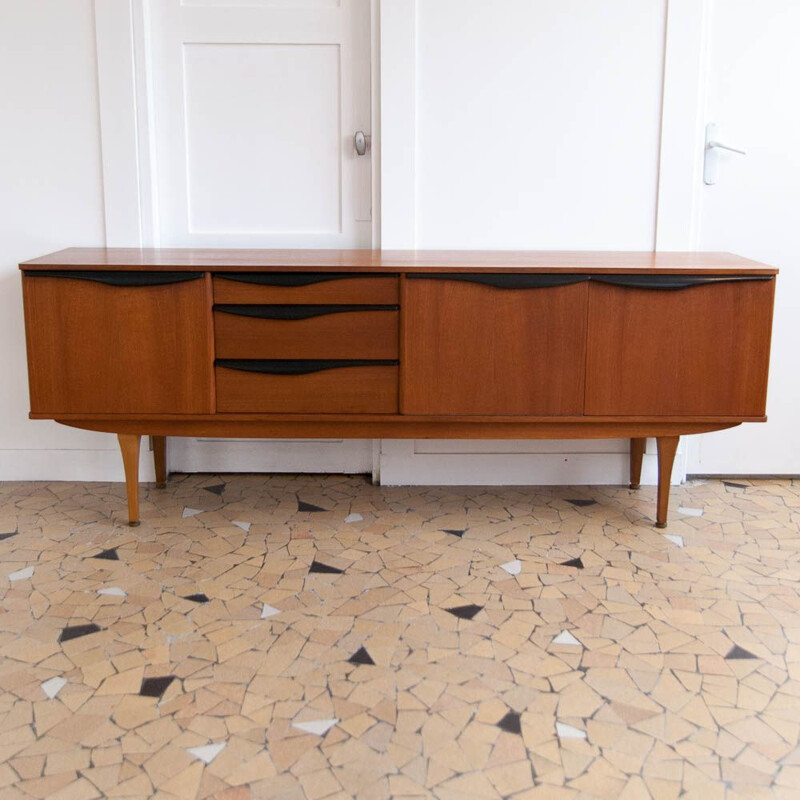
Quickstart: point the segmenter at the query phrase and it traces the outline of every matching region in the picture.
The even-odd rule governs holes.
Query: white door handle
[[[746,151],[738,148],[733,147],[724,143],[717,138],[718,131],[716,124],[711,123],[706,126],[706,137],[704,157],[704,182],[707,186],[716,184],[717,180],[719,165],[719,150],[723,150],[742,155],[746,155]]]
[[[722,149],[743,155],[746,155],[746,151],[736,148],[730,146],[718,141],[712,140],[706,144],[707,149],[711,149],[716,148]]]

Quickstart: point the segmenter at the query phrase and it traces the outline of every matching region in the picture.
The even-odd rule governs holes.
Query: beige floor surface
[[[143,487],[141,528],[126,527],[121,484],[0,483],[0,797],[84,800],[102,797],[249,800],[347,798],[657,798],[799,798],[800,790],[800,481],[696,481],[673,490],[670,526],[663,532],[652,527],[654,488],[374,488],[361,476],[177,475],[164,490]]]

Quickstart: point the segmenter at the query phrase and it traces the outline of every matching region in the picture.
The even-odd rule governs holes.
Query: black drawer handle
[[[606,274],[602,275],[593,275],[592,280],[606,284],[646,289],[681,289],[710,284],[752,281],[768,281],[774,278],[770,275],[747,275],[743,276],[731,275],[714,276],[710,275],[686,275],[678,274],[656,275],[645,275]]]
[[[29,278],[38,277],[60,278],[92,281],[112,286],[125,287],[141,287],[165,285],[185,282],[200,279],[205,273],[198,272],[130,271],[126,272],[112,271],[90,271],[33,270],[24,271],[24,275]]]
[[[555,287],[590,281],[635,288],[656,289],[681,289],[701,285],[720,283],[751,281],[768,281],[773,279],[773,275],[699,275],[665,274],[568,274],[546,273],[521,274],[491,273],[410,273],[405,276],[409,279],[421,279],[445,281],[459,281],[476,283],[502,289],[525,289]]]
[[[278,375],[300,375],[339,368],[379,366],[398,366],[398,360],[266,360],[244,359],[216,359],[215,366],[241,371]]]
[[[215,311],[232,315],[275,320],[302,320],[319,316],[350,312],[371,311],[398,311],[399,305],[266,305],[247,305],[215,304],[213,307]]]
[[[523,274],[509,273],[410,273],[405,276],[409,279],[420,279],[444,281],[457,281],[475,283],[503,289],[528,289],[564,286],[587,281],[591,276],[576,274],[532,273]]]
[[[305,286],[324,282],[365,277],[398,277],[398,273],[342,273],[322,272],[316,273],[312,272],[268,273],[247,273],[227,272],[225,273],[215,273],[215,277],[231,281],[270,286],[289,287]]]

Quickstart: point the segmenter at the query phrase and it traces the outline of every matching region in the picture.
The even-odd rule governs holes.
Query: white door
[[[383,121],[382,186],[384,241],[400,247],[501,249],[650,250],[655,246],[664,53],[668,0],[419,0],[415,3],[386,3],[381,10],[382,117]],[[611,484],[628,482],[628,440],[534,441],[383,440],[379,470],[383,483],[538,484]],[[655,455],[647,455],[644,480],[655,479]],[[397,223],[397,208],[405,210],[402,226]],[[407,147],[390,146],[401,135]]]
[[[356,130],[370,135],[370,33],[369,0],[158,0],[149,4],[158,232],[159,246],[298,248],[358,248],[371,246],[371,151],[359,156],[353,144]],[[260,441],[176,440],[171,444],[171,469],[202,470],[367,471],[372,467],[372,441]]]
[[[703,187],[699,226],[699,245],[703,250],[727,250],[777,266],[781,269],[777,285],[766,425],[745,425],[732,430],[691,438],[687,471],[691,474],[800,474],[800,426],[797,421],[800,404],[800,375],[797,353],[800,331],[800,111],[797,99],[800,58],[797,38],[800,27],[800,4],[795,0],[715,0],[709,20],[709,60],[705,122],[718,124],[718,138],[731,146],[746,150],[746,156],[722,152],[716,185]]]

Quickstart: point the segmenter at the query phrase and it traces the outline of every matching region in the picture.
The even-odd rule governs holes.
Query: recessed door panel
[[[340,49],[336,44],[221,44],[193,43],[184,45],[184,67],[187,167],[190,178],[187,189],[189,233],[213,234],[280,234],[284,233],[339,234],[341,230],[340,120],[339,115]]]
[[[584,281],[567,285],[517,289],[497,287],[469,281],[435,278],[408,279],[402,302],[403,328],[401,412],[409,414],[472,415],[573,415],[582,413],[588,283]]]

